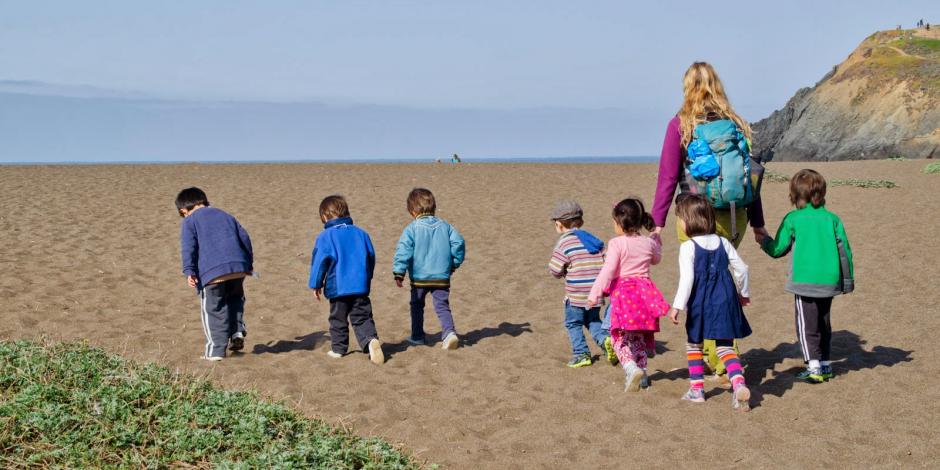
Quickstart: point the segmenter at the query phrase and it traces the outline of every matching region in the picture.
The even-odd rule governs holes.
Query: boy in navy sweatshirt
[[[201,318],[206,339],[206,344],[203,359],[214,361],[223,360],[227,346],[233,351],[243,350],[246,331],[243,319],[245,298],[243,286],[244,278],[253,272],[253,255],[251,242],[248,234],[235,218],[224,211],[211,207],[205,193],[197,187],[186,188],[178,194],[175,203],[179,213],[183,219],[180,237],[183,274],[187,276],[188,285],[197,289],[201,299]]]
[[[327,355],[338,359],[347,353],[349,338],[348,328],[351,323],[361,350],[368,353],[373,363],[380,364],[384,363],[384,354],[376,331],[369,294],[375,263],[375,252],[369,235],[363,230],[354,225],[349,213],[348,204],[342,196],[334,195],[325,198],[320,204],[319,214],[325,228],[316,239],[312,255],[309,287],[313,289],[317,300],[323,295],[330,301],[329,326],[332,346]]]

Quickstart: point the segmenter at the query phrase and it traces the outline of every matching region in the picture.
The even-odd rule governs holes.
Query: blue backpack
[[[757,160],[752,161],[749,142],[731,119],[723,119],[703,123],[696,126],[693,132],[693,139],[687,147],[687,160],[685,166],[685,176],[682,188],[683,192],[703,194],[716,209],[727,209],[731,211],[733,237],[736,241],[738,235],[734,216],[736,208],[748,206],[757,198],[763,174],[763,167]]]

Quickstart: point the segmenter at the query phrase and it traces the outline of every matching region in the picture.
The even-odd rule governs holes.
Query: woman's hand
[[[769,232],[767,231],[765,227],[754,227],[753,230],[754,237],[756,242],[761,246],[765,238],[770,236]]]

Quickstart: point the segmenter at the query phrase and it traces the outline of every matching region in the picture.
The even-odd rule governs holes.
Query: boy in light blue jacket
[[[410,311],[411,315],[411,336],[406,340],[412,344],[427,344],[423,324],[425,300],[429,293],[441,324],[443,349],[453,350],[457,348],[459,342],[449,304],[450,280],[452,273],[463,263],[465,255],[465,242],[459,232],[445,221],[435,216],[436,202],[432,192],[423,188],[415,188],[408,194],[407,205],[408,212],[415,220],[405,228],[400,238],[394,258],[393,269],[396,284],[401,289],[406,273],[410,275],[411,289]]]

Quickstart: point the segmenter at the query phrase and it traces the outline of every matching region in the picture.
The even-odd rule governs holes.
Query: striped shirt
[[[569,231],[561,235],[553,251],[549,266],[550,273],[557,278],[565,277],[565,286],[566,298],[571,306],[587,308],[588,304],[587,300],[594,282],[600,273],[604,263],[604,256],[603,252],[592,254],[587,250],[576,235]]]

